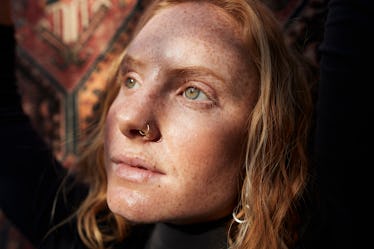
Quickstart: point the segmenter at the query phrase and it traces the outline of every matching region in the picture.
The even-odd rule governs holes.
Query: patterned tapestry
[[[115,56],[126,46],[132,30],[148,1],[124,0],[13,0],[13,13],[16,29],[16,38],[18,42],[17,53],[17,78],[25,112],[29,115],[36,129],[39,133],[52,148],[57,158],[65,167],[69,167],[74,161],[77,151],[77,141],[82,138],[84,131],[95,116],[95,110],[98,101],[105,88],[107,74],[110,64]],[[317,49],[323,33],[322,25],[325,16],[327,0],[263,0],[274,12],[284,28],[284,32],[290,45],[297,47],[318,69],[318,56]],[[2,214],[0,209],[0,249],[32,249],[32,247]]]
[[[92,111],[105,85],[107,72],[113,57],[121,51],[127,43],[129,33],[140,10],[139,1],[131,0],[75,0],[51,1],[18,1],[14,2],[16,26],[16,36],[18,43],[18,67],[17,76],[25,110],[31,117],[38,131],[51,146],[58,159],[68,166],[74,158],[77,151],[76,145],[80,131],[84,130],[92,115]]]

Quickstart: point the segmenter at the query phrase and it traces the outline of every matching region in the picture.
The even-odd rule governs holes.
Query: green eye
[[[200,90],[195,87],[188,87],[184,92],[183,94],[186,98],[195,100],[196,99],[201,98],[201,96],[200,95],[206,95],[200,91],[202,90]],[[205,96],[202,96],[203,98]]]
[[[200,90],[194,87],[188,87],[184,92],[184,96],[189,99],[195,100],[196,98],[197,100],[201,93],[201,91]]]
[[[125,84],[127,88],[132,88],[136,85],[137,81],[135,79],[131,78],[127,78],[125,81]]]

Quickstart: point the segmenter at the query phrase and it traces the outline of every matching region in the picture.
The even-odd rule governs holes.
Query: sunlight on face
[[[255,83],[250,80],[251,76],[248,72],[248,64],[236,24],[230,17],[217,7],[206,3],[183,3],[163,10],[151,19],[131,42],[121,66],[120,78],[122,86],[108,113],[105,132],[105,156],[108,179],[108,204],[111,210],[129,220],[137,222],[151,222],[164,221],[178,223],[189,223],[216,219],[230,214],[235,204],[238,188],[238,175],[241,169],[240,153],[243,146],[247,119],[254,103]],[[137,130],[144,128],[146,123],[150,125],[150,136],[141,136]]]

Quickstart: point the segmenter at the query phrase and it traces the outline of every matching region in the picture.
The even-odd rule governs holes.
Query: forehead
[[[152,27],[152,30],[157,30],[157,26],[160,31],[168,31],[170,35],[189,36],[192,34],[208,40],[219,37],[221,40],[239,45],[242,43],[239,38],[239,27],[232,17],[219,7],[209,3],[203,2],[186,2],[171,6],[161,10],[155,15],[147,25]]]
[[[148,22],[141,30],[132,42],[128,48],[129,52],[133,51],[137,53],[142,52],[152,52],[151,56],[162,52],[164,56],[175,56],[181,54],[172,54],[172,49],[182,52],[185,50],[198,51],[202,54],[211,56],[215,53],[218,53],[220,58],[236,55],[235,58],[242,54],[243,48],[243,43],[240,37],[238,26],[232,18],[218,7],[211,4],[202,2],[198,3],[192,2],[187,2],[168,7],[160,11],[153,17]],[[189,53],[189,57],[193,56]]]
[[[229,38],[232,41],[235,36],[235,42],[239,41],[239,29],[232,17],[219,7],[209,3],[203,2],[186,2],[167,7],[158,11],[145,26],[143,30],[151,31],[153,30],[155,34],[159,32],[166,32],[171,35],[178,35],[180,36],[193,34],[202,36],[206,39],[210,38],[211,34],[215,34],[223,39]]]

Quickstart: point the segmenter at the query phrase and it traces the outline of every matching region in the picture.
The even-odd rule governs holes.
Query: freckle
[[[160,184],[159,186],[158,184],[158,188],[161,188]]]

